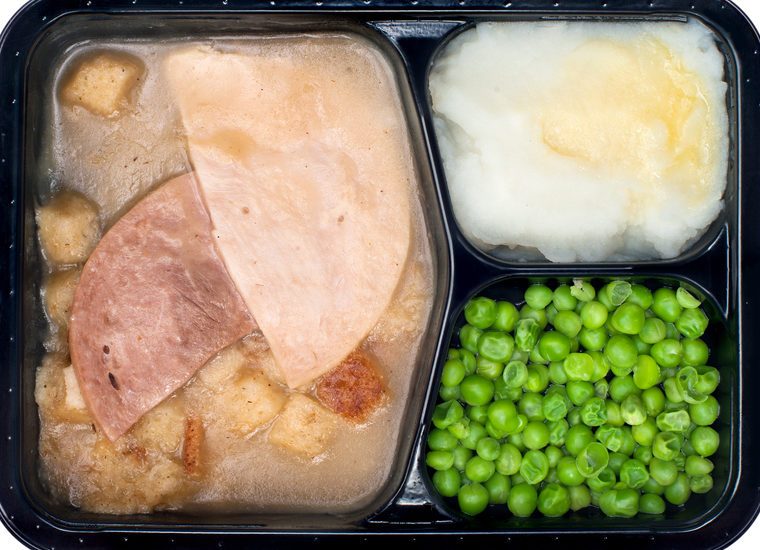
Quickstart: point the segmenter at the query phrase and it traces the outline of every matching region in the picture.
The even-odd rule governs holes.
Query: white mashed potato
[[[670,258],[678,255],[699,236],[720,213],[726,180],[728,148],[728,120],[725,100],[724,61],[712,32],[700,23],[509,22],[482,24],[459,35],[447,45],[431,71],[430,84],[437,133],[456,218],[467,237],[481,247],[503,256],[508,248],[517,248],[524,259],[536,248],[549,260],[559,262]]]

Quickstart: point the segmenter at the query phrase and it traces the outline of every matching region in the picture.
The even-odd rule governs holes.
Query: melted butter
[[[609,40],[591,40],[570,53],[564,70],[547,105],[539,106],[541,139],[551,150],[605,174],[623,175],[638,183],[631,191],[632,207],[643,206],[661,195],[661,186],[678,186],[693,204],[704,201],[710,189],[712,168],[714,164],[720,129],[711,115],[709,106],[702,92],[704,85],[699,75],[686,69],[681,59],[663,43],[649,35],[626,43]]]

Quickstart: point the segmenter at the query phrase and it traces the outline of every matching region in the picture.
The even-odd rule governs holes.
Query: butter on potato
[[[284,409],[272,426],[269,436],[269,441],[293,453],[312,459],[323,452],[329,443],[337,427],[338,417],[312,399],[301,393],[294,393],[290,397]]]
[[[57,271],[50,275],[45,285],[43,294],[45,307],[45,310],[50,320],[54,322],[58,327],[62,328],[67,327],[75,292],[81,273],[81,269],[69,269],[67,270]]]
[[[71,191],[62,191],[53,197],[48,204],[39,208],[36,215],[40,243],[46,258],[52,263],[56,265],[79,264],[84,262],[95,247],[100,237],[100,226],[97,208],[94,204],[82,195]]]
[[[125,54],[100,53],[92,57],[88,57],[75,68],[64,82],[61,89],[61,98],[64,103],[81,106],[94,114],[106,117],[113,116],[119,113],[120,109],[128,105],[130,93],[142,76],[143,67],[139,60]]]

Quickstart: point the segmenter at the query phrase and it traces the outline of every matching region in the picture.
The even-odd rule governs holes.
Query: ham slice
[[[74,298],[69,335],[71,357],[84,399],[101,430],[113,441],[122,435],[147,412],[183,385],[219,350],[252,331],[255,324],[216,251],[212,238],[210,220],[192,173],[169,181],[140,201],[107,232],[85,264]]]
[[[165,71],[185,128],[191,157],[213,225],[215,241],[234,282],[268,342],[286,383],[292,388],[303,386],[337,365],[355,349],[380,319],[396,289],[409,252],[411,227],[410,182],[414,177],[405,127],[391,73],[376,51],[361,41],[340,36],[333,39],[292,39],[285,48],[275,40],[264,40],[244,54],[196,46],[179,49],[166,58]]]

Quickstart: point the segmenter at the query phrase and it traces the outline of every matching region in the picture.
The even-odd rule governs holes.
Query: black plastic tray
[[[0,402],[0,520],[25,544],[35,547],[127,546],[133,544],[167,547],[214,547],[279,546],[294,544],[370,546],[391,544],[459,546],[500,542],[552,547],[583,545],[630,547],[646,544],[662,546],[724,547],[745,532],[760,507],[760,439],[753,441],[752,424],[760,421],[760,404],[754,394],[760,390],[760,342],[752,337],[759,331],[760,227],[751,209],[760,202],[758,143],[760,112],[760,41],[750,22],[732,3],[718,0],[553,1],[531,0],[510,2],[432,0],[404,1],[368,0],[308,1],[216,0],[36,0],[19,11],[0,37]],[[33,206],[26,180],[30,162],[28,146],[36,131],[28,100],[37,82],[30,73],[30,59],[48,32],[78,18],[107,21],[116,18],[144,21],[148,33],[167,20],[189,25],[223,21],[254,28],[263,20],[329,21],[358,26],[378,35],[402,62],[413,104],[411,130],[418,128],[433,184],[427,200],[429,217],[440,226],[433,236],[439,251],[439,284],[443,285],[442,324],[430,362],[422,371],[433,375],[420,382],[419,406],[408,427],[408,452],[398,458],[398,480],[380,506],[361,517],[296,519],[253,516],[195,516],[162,513],[145,516],[101,516],[54,509],[40,494],[36,477],[36,412],[30,382],[35,374],[29,348],[38,341],[28,303],[35,287]],[[473,21],[552,18],[571,19],[679,19],[697,17],[716,31],[726,58],[731,147],[725,210],[707,234],[688,252],[675,260],[626,264],[514,264],[494,259],[472,247],[457,229],[433,132],[427,89],[428,69],[440,46]],[[580,277],[624,276],[652,282],[683,282],[703,293],[713,323],[709,337],[722,375],[719,463],[714,490],[659,518],[622,520],[589,513],[562,518],[515,518],[498,513],[467,520],[434,493],[423,462],[425,435],[437,392],[440,359],[461,322],[461,311],[468,298],[479,292],[517,300],[528,281]]]

